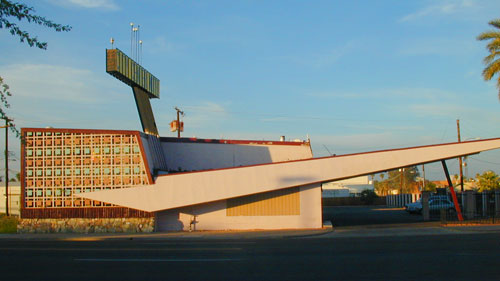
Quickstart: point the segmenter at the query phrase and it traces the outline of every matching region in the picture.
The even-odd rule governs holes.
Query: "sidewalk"
[[[394,236],[413,236],[434,235],[467,234],[492,232],[490,233],[500,232],[500,225],[485,225],[463,226],[441,226],[440,222],[425,222],[421,223],[405,224],[381,225],[367,225],[363,226],[341,227],[334,228],[333,232],[321,236],[324,238],[358,237],[371,237]]]
[[[439,222],[426,222],[424,223],[380,225],[371,225],[314,229],[297,230],[293,229],[281,230],[263,230],[241,231],[205,231],[183,232],[141,233],[93,233],[89,234],[75,233],[26,234],[0,234],[0,240],[30,240],[85,241],[120,240],[157,240],[170,239],[174,240],[185,239],[213,239],[217,240],[232,239],[272,239],[295,238],[333,238],[356,237],[408,236],[437,235],[484,233],[491,233],[500,232],[500,225],[486,225],[464,226],[442,227]]]
[[[308,237],[319,236],[330,232],[333,230],[325,228],[323,229],[305,229],[297,230],[293,229],[279,230],[262,230],[240,231],[204,231],[182,232],[169,232],[147,233],[91,233],[87,234],[81,233],[40,233],[18,234],[0,234],[0,239],[13,240],[48,240],[71,241],[90,241],[113,240],[146,240],[169,239],[274,239],[285,238]]]

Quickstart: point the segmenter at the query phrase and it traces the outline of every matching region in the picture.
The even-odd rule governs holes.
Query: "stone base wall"
[[[153,232],[155,223],[154,218],[65,218],[61,219],[20,219],[17,229],[17,233],[138,233],[143,232],[148,233]]]

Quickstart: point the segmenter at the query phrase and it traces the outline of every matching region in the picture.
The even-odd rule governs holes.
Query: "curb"
[[[330,226],[318,229],[292,230],[293,229],[272,231],[266,230],[244,231],[217,231],[177,232],[155,233],[150,233],[138,234],[134,233],[104,234],[99,235],[85,234],[63,234],[59,233],[47,234],[12,234],[0,235],[0,240],[48,241],[85,242],[112,240],[181,240],[201,239],[218,240],[228,239],[232,240],[245,239],[280,239],[319,236],[334,231]]]

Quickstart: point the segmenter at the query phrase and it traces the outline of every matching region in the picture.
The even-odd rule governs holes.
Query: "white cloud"
[[[406,145],[395,135],[389,132],[376,133],[357,134],[345,135],[312,135],[310,136],[313,152],[316,157],[329,155],[325,147],[326,146],[331,153],[339,155],[351,153],[363,152],[384,149],[388,148],[403,147]]]
[[[466,113],[470,113],[477,110],[475,109],[469,108],[465,106],[454,104],[414,104],[409,107],[411,111],[418,115],[423,116],[436,116],[440,117],[444,116],[449,117],[458,117]]]
[[[431,134],[419,134],[411,137],[389,131],[385,131],[381,132],[355,134],[337,135],[310,135],[312,149],[315,157],[328,156],[330,153],[338,155],[390,149],[401,148],[425,145],[443,143],[443,140],[438,137]]]
[[[368,99],[391,100],[398,98],[421,100],[433,100],[445,98],[451,99],[457,96],[457,94],[449,91],[432,88],[395,88],[393,89],[380,89],[362,90],[354,92],[338,92],[334,91],[330,92],[318,92],[306,93],[305,95],[313,98],[330,99]]]
[[[315,98],[326,99],[364,99],[371,95],[365,92],[340,92],[334,91],[330,92],[324,91],[326,92],[314,92],[306,93],[305,95],[309,97]]]
[[[48,0],[52,3],[56,5],[63,6],[68,6],[85,8],[90,9],[104,9],[115,10],[119,9],[118,5],[113,1],[115,0]]]
[[[96,75],[89,70],[57,65],[35,64],[14,64],[9,66],[0,67],[0,71],[7,82],[16,91],[16,97],[27,99],[32,101],[43,100],[64,101],[78,103],[95,103],[100,102],[104,99],[111,99],[106,95],[102,95],[98,90],[97,84],[103,84],[104,88],[108,88],[102,75]]]
[[[15,64],[0,67],[0,74],[11,89],[12,96],[9,100],[11,107],[8,112],[20,127],[41,127],[48,126],[61,127],[112,128],[133,128],[137,123],[135,115],[130,114],[130,109],[135,110],[131,90],[109,76],[96,74],[89,70],[57,65],[35,64]],[[118,118],[110,118],[110,116],[121,116]]]
[[[478,7],[476,1],[470,0],[464,0],[460,1],[443,1],[438,4],[434,4],[423,8],[413,13],[407,15],[403,17],[398,21],[405,22],[412,21],[431,16],[443,16],[451,15],[468,11],[473,8]]]
[[[183,47],[177,44],[167,41],[167,39],[163,36],[157,36],[151,40],[151,42],[146,41],[143,43],[147,44],[147,46],[146,50],[151,53],[156,54],[162,53],[160,54],[164,55],[167,53],[173,53],[183,49]]]
[[[179,105],[179,109],[184,110],[185,116],[181,118],[187,126],[185,126],[186,134],[188,135],[193,132],[205,128],[217,128],[229,118],[230,114],[226,109],[226,105],[215,103],[208,100],[196,105]],[[160,131],[164,131],[168,130],[170,121],[174,119],[176,115],[174,110],[169,111],[167,114],[165,111],[158,115],[157,124]]]
[[[206,101],[199,105],[191,106],[187,105],[183,107],[187,109],[194,112],[206,112],[216,114],[220,116],[221,115],[226,115],[227,111],[223,105],[214,102]]]
[[[462,56],[470,54],[480,50],[481,48],[476,42],[467,38],[415,38],[407,41],[403,41],[401,46],[399,48],[398,54],[405,56],[428,55],[453,56]]]
[[[264,118],[260,119],[260,121],[265,122],[294,122],[301,119],[300,117],[289,117],[281,116],[278,116],[274,117]]]

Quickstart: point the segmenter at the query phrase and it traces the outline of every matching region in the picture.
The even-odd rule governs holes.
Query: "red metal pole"
[[[455,208],[459,221],[463,221],[463,217],[461,211],[460,206],[459,206],[455,191],[450,177],[449,174],[445,160],[443,160],[441,161],[443,166],[450,190]]]

